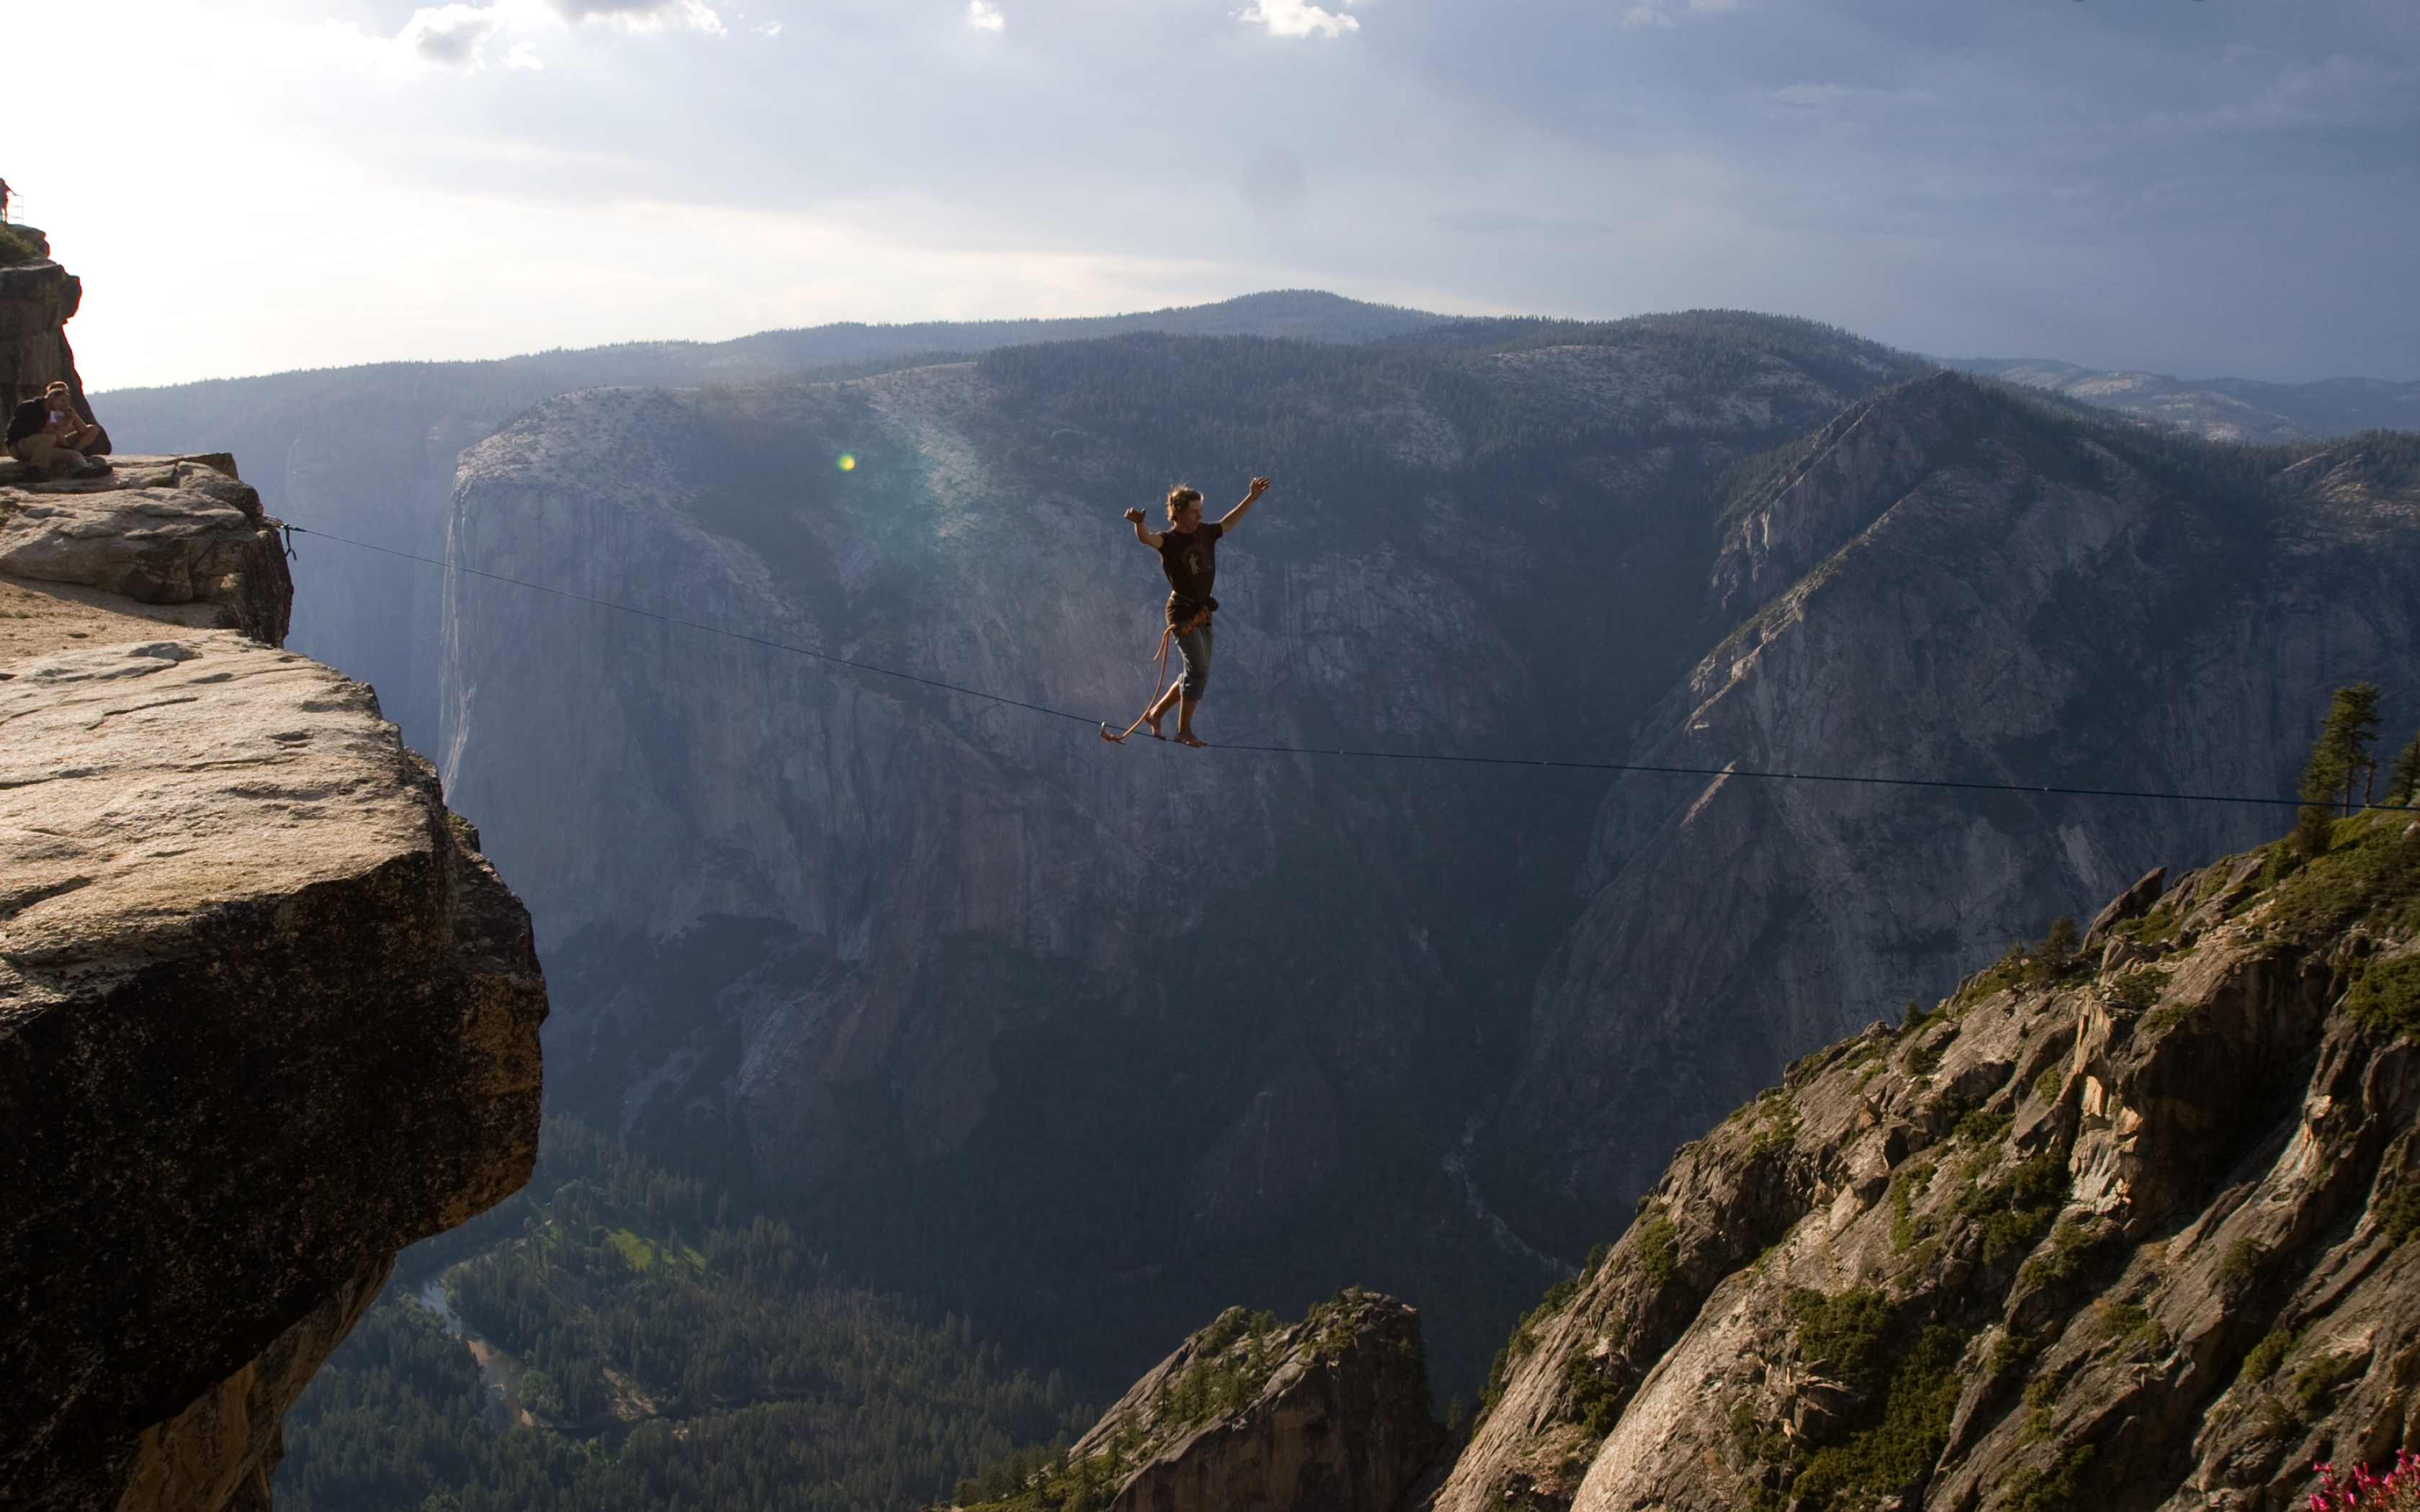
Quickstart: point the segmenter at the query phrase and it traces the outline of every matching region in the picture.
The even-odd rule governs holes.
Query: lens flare
[[[848,453],[842,453],[836,459],[836,468],[844,472],[853,471],[857,465],[857,460],[853,455]]]

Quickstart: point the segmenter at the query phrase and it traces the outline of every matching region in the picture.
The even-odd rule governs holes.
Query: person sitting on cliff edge
[[[1171,490],[1165,503],[1171,525],[1165,532],[1145,530],[1143,510],[1135,507],[1123,512],[1140,543],[1157,551],[1171,591],[1166,607],[1167,624],[1182,656],[1183,674],[1146,711],[1140,722],[1148,724],[1155,738],[1162,738],[1159,722],[1171,705],[1183,697],[1176,741],[1198,749],[1205,744],[1192,731],[1195,709],[1206,687],[1212,655],[1211,615],[1218,606],[1211,594],[1216,573],[1215,543],[1236,527],[1270,485],[1266,477],[1254,477],[1244,499],[1216,523],[1202,522],[1202,493],[1183,485]]]
[[[41,394],[15,406],[8,422],[6,440],[11,455],[54,478],[69,471],[96,476],[111,470],[104,457],[110,448],[105,433],[97,424],[86,422],[76,412],[67,383],[54,379]]]

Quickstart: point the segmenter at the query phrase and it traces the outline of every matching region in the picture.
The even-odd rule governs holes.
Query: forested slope
[[[405,1273],[338,1350],[286,1423],[287,1460],[275,1494],[293,1512],[657,1508],[674,1504],[845,1512],[928,1505],[961,1476],[1018,1444],[1074,1435],[1092,1418],[1062,1378],[1040,1381],[1007,1366],[968,1322],[842,1283],[817,1250],[788,1226],[659,1168],[576,1121],[557,1116],[547,1124],[539,1169],[525,1192],[471,1226],[412,1251]],[[488,1352],[486,1379],[465,1338],[448,1334],[449,1320]],[[432,1286],[451,1306],[451,1320],[420,1298]]]

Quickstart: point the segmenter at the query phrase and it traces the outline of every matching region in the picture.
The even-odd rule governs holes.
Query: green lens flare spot
[[[837,456],[835,465],[839,471],[845,472],[854,471],[857,466],[857,460],[853,455],[848,453],[842,453]]]

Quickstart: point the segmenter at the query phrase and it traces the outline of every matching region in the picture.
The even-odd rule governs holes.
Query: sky
[[[101,389],[397,359],[455,359],[820,324],[1109,314],[1301,286],[1448,313],[1607,317],[1709,306],[1800,315],[1937,357],[2045,357],[2194,377],[2420,378],[2420,11],[2413,0],[469,0],[428,8],[393,0],[0,0],[15,37],[53,16],[76,38],[59,67],[14,68],[0,110],[0,170],[87,293],[70,332],[87,385]]]

